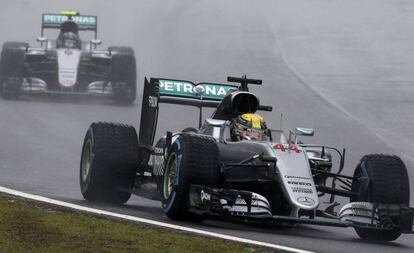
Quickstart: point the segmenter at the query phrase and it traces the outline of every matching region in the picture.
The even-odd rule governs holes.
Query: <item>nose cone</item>
[[[77,75],[79,62],[81,53],[80,50],[76,49],[58,49],[57,51],[58,59],[59,75],[58,73],[59,79],[59,83],[64,87],[71,87],[76,84],[77,80]]]

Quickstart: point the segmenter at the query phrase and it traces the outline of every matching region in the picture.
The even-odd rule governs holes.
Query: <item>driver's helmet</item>
[[[239,141],[244,139],[249,140],[263,140],[267,135],[267,129],[265,119],[261,116],[257,114],[251,113],[246,113],[237,117],[232,124],[231,135],[233,141]]]
[[[61,34],[57,40],[57,48],[65,48],[80,49],[81,47],[81,42],[79,37],[78,34],[77,34],[73,32],[65,32]]]

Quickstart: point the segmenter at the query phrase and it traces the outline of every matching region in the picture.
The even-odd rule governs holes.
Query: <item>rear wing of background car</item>
[[[41,36],[43,37],[44,33],[44,29],[50,28],[53,29],[59,29],[62,23],[68,20],[74,21],[78,26],[80,30],[89,30],[95,32],[95,40],[97,37],[97,23],[98,21],[97,16],[87,15],[81,15],[77,12],[62,12],[58,14],[48,13],[42,15],[42,23]]]
[[[243,78],[229,78],[228,81],[233,82],[241,82],[240,86],[225,84],[203,82],[196,84],[189,81],[158,78],[145,79],[143,96],[142,101],[141,115],[139,135],[139,143],[144,149],[151,150],[155,136],[158,118],[159,103],[177,104],[182,105],[195,106],[200,108],[199,122],[202,118],[201,109],[204,107],[210,107],[217,108],[225,96],[234,91],[248,92],[247,83],[260,84],[252,82],[257,80]],[[149,158],[149,153],[140,155],[143,160],[141,165],[145,166]],[[258,105],[257,110],[271,111],[273,107],[269,106]]]

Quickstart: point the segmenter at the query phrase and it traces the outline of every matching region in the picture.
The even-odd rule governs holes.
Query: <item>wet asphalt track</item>
[[[70,9],[99,16],[99,35],[105,46],[122,45],[134,47],[138,64],[138,86],[141,93],[144,76],[222,82],[229,75],[247,74],[250,78],[263,78],[264,86],[250,89],[260,95],[262,102],[274,106],[274,112],[264,114],[270,126],[279,127],[279,113],[284,112],[284,129],[300,126],[316,128],[316,136],[308,141],[347,148],[346,172],[351,173],[358,160],[363,154],[379,152],[399,154],[407,164],[412,186],[414,182],[412,152],[414,145],[413,117],[414,105],[414,36],[412,32],[414,21],[412,14],[414,4],[410,1],[330,1],[316,0],[311,3],[305,0],[284,1],[115,1],[56,1],[2,0],[0,11],[0,43],[10,40],[27,41],[35,45],[34,39],[40,34],[41,12],[53,12]],[[139,126],[140,92],[134,106],[122,107],[101,101],[22,98],[18,101],[0,100],[0,185],[23,191],[94,207],[82,199],[78,184],[78,168],[81,145],[85,131],[92,121],[116,121]],[[379,244],[360,241],[352,229],[301,226],[294,228],[264,228],[214,221],[208,221],[201,224],[178,223],[211,231],[321,252],[412,252],[414,248],[413,236],[404,235],[394,243]],[[179,130],[186,126],[197,124],[197,109],[172,106],[167,110],[161,110],[159,124],[161,133],[168,129]],[[133,197],[125,207],[97,206],[106,209],[167,222],[156,201]]]

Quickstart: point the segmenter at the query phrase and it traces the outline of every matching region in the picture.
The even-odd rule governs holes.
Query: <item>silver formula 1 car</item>
[[[110,47],[106,50],[98,50],[97,46],[102,43],[97,38],[97,16],[81,15],[76,12],[63,12],[59,14],[43,14],[42,21],[41,37],[36,40],[40,43],[40,47],[30,47],[28,43],[18,42],[7,42],[3,45],[0,62],[0,95],[5,98],[15,98],[22,94],[69,94],[103,96],[111,97],[115,102],[127,104],[134,102],[136,95],[136,63],[133,49],[129,47]],[[45,37],[45,29],[59,29],[59,34],[56,40],[51,40]],[[94,31],[94,39],[87,41],[82,41],[80,37],[80,31]]]
[[[261,84],[261,80],[229,77],[227,81],[240,82],[240,86],[209,83],[194,84],[189,81],[161,79],[145,80],[139,137],[132,126],[101,122],[93,123],[87,131],[83,144],[80,168],[80,187],[84,198],[90,201],[101,201],[121,204],[126,202],[133,193],[162,201],[162,209],[170,219],[200,221],[209,217],[219,217],[256,223],[295,224],[299,223],[343,227],[353,227],[361,238],[372,240],[389,241],[397,239],[402,233],[412,233],[414,209],[409,207],[409,180],[406,167],[401,159],[395,155],[373,154],[364,156],[356,165],[353,175],[343,175],[345,151],[330,146],[305,144],[298,141],[299,136],[313,136],[313,129],[297,128],[286,135],[281,129],[269,130],[266,139],[233,141],[230,137],[231,121],[240,114],[253,113],[259,110],[271,111],[272,107],[261,105],[256,95],[248,91],[248,84]],[[187,128],[179,132],[168,132],[154,144],[160,102],[200,107],[199,128]],[[200,124],[203,107],[216,107],[213,115]],[[320,198],[326,194],[331,203],[322,209]],[[335,201],[335,196],[347,197],[350,201],[341,204]],[[338,160],[340,164],[333,166],[333,160]]]

